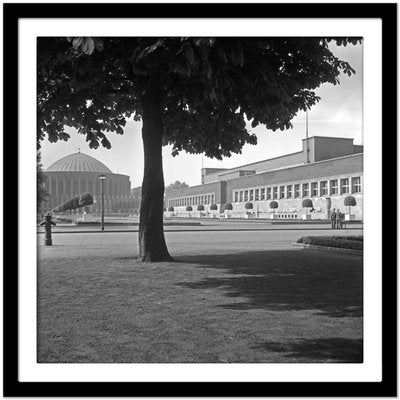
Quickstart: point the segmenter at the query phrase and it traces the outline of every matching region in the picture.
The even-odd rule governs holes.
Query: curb
[[[316,245],[293,242],[292,245],[294,247],[299,247],[304,249],[319,250],[330,251],[343,253],[356,255],[363,256],[363,250],[359,250],[342,248],[325,246]]]

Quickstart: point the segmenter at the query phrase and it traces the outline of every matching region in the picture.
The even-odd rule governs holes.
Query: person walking
[[[336,213],[334,208],[331,214],[331,228],[334,229],[335,229],[336,217]]]
[[[336,229],[341,229],[341,213],[339,209],[337,209],[336,216]]]

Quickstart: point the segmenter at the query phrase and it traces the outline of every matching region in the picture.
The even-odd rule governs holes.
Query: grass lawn
[[[38,362],[53,363],[61,362],[72,363],[155,363],[176,362],[199,363],[282,363],[363,362],[362,317],[362,257],[294,249],[238,252],[223,254],[188,255],[182,252],[173,263],[141,264],[126,252],[116,250],[90,256],[76,248],[60,251],[55,247],[40,249],[38,272]]]

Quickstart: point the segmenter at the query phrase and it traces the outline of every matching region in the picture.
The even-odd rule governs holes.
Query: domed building
[[[115,174],[106,166],[95,158],[80,152],[63,157],[54,163],[44,171],[47,178],[44,185],[46,190],[49,194],[47,201],[44,205],[45,209],[50,210],[62,203],[86,192],[90,193],[95,201],[92,207],[94,212],[101,212],[101,181],[98,175],[105,175],[104,186],[104,211],[107,213],[125,213],[130,211],[131,196],[130,195],[131,186],[129,176],[120,174]]]

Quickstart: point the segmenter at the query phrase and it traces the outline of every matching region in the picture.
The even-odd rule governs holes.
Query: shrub
[[[204,211],[204,205],[201,205],[201,204],[197,206],[197,211]]]
[[[175,211],[174,210],[174,207],[170,206],[169,208],[168,206],[168,211],[171,212]]]
[[[233,208],[232,204],[230,203],[226,203],[224,206],[224,211],[227,210],[232,210]]]
[[[215,204],[213,204],[210,206],[210,210],[217,210],[218,208],[219,207]]]
[[[246,203],[245,204],[245,208],[246,210],[253,209],[253,203],[249,202],[248,202]]]
[[[302,202],[302,207],[305,208],[312,208],[313,206],[312,200],[310,199],[304,199]]]
[[[270,208],[273,209],[277,209],[278,207],[278,202],[276,201],[271,201],[269,205]]]
[[[84,205],[85,207],[93,204],[93,198],[91,194],[86,192],[87,193],[82,193],[79,199],[79,206],[83,207]]]
[[[192,206],[187,206],[186,209],[186,211],[190,211],[188,212],[192,211],[193,211],[193,210]]]
[[[323,237],[319,236],[311,236],[307,237],[302,237],[297,240],[297,243],[309,244],[313,245],[322,246],[360,250],[363,250],[363,236],[352,236],[354,237],[346,236],[327,236]]]

